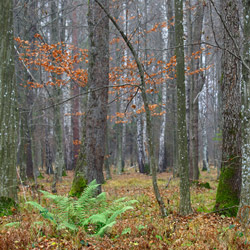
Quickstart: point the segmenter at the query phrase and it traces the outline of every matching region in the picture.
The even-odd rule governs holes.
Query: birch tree
[[[159,153],[158,168],[160,172],[163,172],[165,169],[164,163],[166,162],[166,139],[167,135],[166,132],[167,114],[166,109],[171,107],[167,107],[167,101],[171,98],[167,98],[171,95],[166,91],[170,90],[170,85],[171,85],[173,81],[169,79],[163,83],[162,88],[162,111],[164,112],[161,118],[160,136],[159,143]],[[167,49],[169,49],[165,59],[169,61],[174,54],[171,48],[174,47],[174,28],[171,24],[168,30],[167,40],[166,45]],[[166,9],[166,14],[167,22],[169,23],[173,15],[173,2],[172,0],[168,0],[165,6],[164,6],[167,10]],[[172,143],[175,144],[175,142]]]
[[[244,117],[243,124],[243,134],[242,157],[242,181],[240,203],[240,208],[238,214],[239,219],[240,217],[241,222],[246,224],[250,222],[249,216],[250,196],[250,154],[249,156],[250,148],[250,126],[249,122],[250,116],[250,105],[249,101],[250,95],[250,70],[249,72],[250,64],[250,56],[249,52],[250,46],[249,42],[250,40],[250,5],[249,1],[245,0],[243,3],[243,9],[244,27],[243,34],[244,32],[243,51],[243,57],[244,61],[248,64],[248,69],[244,64],[242,69],[243,81],[243,113]]]

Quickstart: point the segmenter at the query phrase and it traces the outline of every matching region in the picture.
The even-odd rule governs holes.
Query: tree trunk
[[[243,96],[243,110],[244,114],[243,133],[242,158],[242,181],[241,190],[240,205],[238,213],[238,217],[243,224],[248,225],[249,223],[250,193],[250,156],[249,158],[250,150],[250,126],[249,122],[250,116],[250,105],[249,101],[250,93],[250,74],[249,70],[243,65],[242,73],[243,77],[243,85],[244,89]],[[243,14],[244,18],[244,35],[243,52],[243,56],[246,63],[248,63],[248,67],[250,67],[249,43],[250,37],[250,22],[249,18],[250,8],[250,4],[248,0],[243,1],[244,6],[244,10]]]
[[[223,24],[226,30],[224,28],[224,35],[223,39],[224,47],[232,53],[225,50],[223,52],[223,58],[222,65],[223,70],[222,89],[222,112],[223,122],[222,135],[223,139],[222,144],[222,154],[221,173],[216,198],[216,209],[226,209],[220,212],[234,217],[237,213],[237,206],[240,200],[241,180],[241,139],[241,104],[240,81],[240,63],[238,58],[231,54],[239,55],[240,34],[239,27],[239,15],[237,5],[237,1],[225,0],[222,3],[222,10]]]
[[[86,115],[86,132],[85,153],[82,157],[86,156],[86,160],[84,165],[80,166],[81,169],[76,171],[86,172],[84,177],[88,183],[95,179],[100,184],[104,182],[103,167],[105,151],[103,144],[106,140],[107,124],[107,108],[108,96],[109,74],[109,19],[105,13],[94,0],[90,0],[88,8],[89,49],[88,81],[88,85],[90,93],[88,99]],[[109,6],[108,0],[102,0],[101,3],[107,10]],[[100,185],[98,192],[101,192],[101,185]],[[78,159],[81,161],[85,159]]]
[[[161,118],[160,136],[159,143],[159,151],[158,170],[161,172],[165,171],[167,166],[166,167],[167,161],[166,162],[167,154],[167,149],[172,152],[171,156],[171,162],[173,161],[174,153],[173,151],[174,147],[173,136],[170,137],[170,134],[174,134],[173,132],[174,128],[172,127],[170,132],[167,135],[166,130],[167,123],[170,123],[170,116],[174,119],[175,113],[173,110],[173,103],[174,99],[171,96],[173,91],[175,91],[173,85],[173,81],[169,79],[164,82],[162,88],[162,112],[165,112]],[[174,28],[171,24],[169,30],[168,28],[167,47],[168,51],[165,59],[169,62],[174,54],[170,48],[174,47]],[[169,24],[173,15],[173,0],[168,0],[165,7],[167,10],[166,17]],[[167,147],[166,139],[172,139]],[[168,120],[166,119],[169,115]],[[172,75],[169,77],[173,77]]]
[[[175,35],[176,47],[175,51],[176,55],[176,64],[177,100],[177,123],[178,129],[177,133],[178,147],[178,158],[180,178],[180,215],[186,215],[192,212],[190,201],[189,179],[188,168],[188,158],[187,141],[186,118],[186,103],[185,80],[185,74],[184,55],[183,36],[184,38],[183,29],[183,0],[175,0]]]
[[[78,143],[80,139],[79,126],[79,116],[76,114],[80,111],[80,107],[79,98],[77,97],[72,100],[72,115],[71,117],[72,121],[73,141],[73,168],[75,168],[78,156],[80,149],[80,144]],[[79,46],[78,45],[78,38],[77,19],[77,9],[76,7],[72,13],[72,24],[73,28],[72,35],[72,42],[75,47]],[[76,96],[80,94],[80,88],[77,84],[72,82],[72,96]]]
[[[190,77],[191,82],[190,93],[190,147],[189,152],[191,165],[190,172],[190,178],[194,180],[199,180],[199,166],[198,168],[199,160],[199,136],[198,129],[199,107],[199,100],[198,95],[202,88],[203,83],[201,82],[202,78],[198,72]],[[204,9],[203,2],[197,1],[194,4],[196,7],[197,5],[196,14],[192,23],[191,31],[192,33],[191,44],[197,44],[195,45],[191,45],[191,53],[195,53],[201,50],[201,39],[203,23],[203,15]],[[200,59],[193,56],[191,63],[191,72],[199,70],[200,66]]]
[[[0,199],[1,205],[9,205],[2,202],[9,201],[8,197],[13,200],[17,200],[17,189],[16,166],[16,145],[17,131],[18,123],[17,125],[16,98],[15,75],[14,48],[13,11],[13,6],[12,1],[0,1],[0,28],[1,26],[0,39],[1,43],[0,50],[0,132],[1,136],[0,151]]]
[[[53,111],[54,118],[53,122],[54,136],[56,148],[55,152],[54,173],[52,185],[52,192],[56,194],[57,190],[56,187],[57,181],[62,181],[63,158],[62,141],[62,128],[61,113],[61,109],[59,105],[55,105],[57,106],[54,106],[54,113]],[[58,41],[59,36],[58,27],[59,29],[58,20],[58,7],[56,3],[57,2],[52,1],[51,4],[51,43],[55,45]],[[61,95],[61,90],[59,85],[56,89],[53,89],[53,104],[57,103],[60,101]],[[60,78],[61,77],[55,74],[53,72],[52,75],[54,81]]]

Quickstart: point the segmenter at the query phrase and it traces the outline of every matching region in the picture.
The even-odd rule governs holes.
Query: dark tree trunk
[[[4,198],[5,200],[1,199],[2,203],[6,200],[7,197],[14,200],[17,200],[17,190],[16,167],[16,147],[17,129],[16,96],[15,73],[14,50],[13,10],[13,1],[0,1],[0,28],[1,26],[0,39],[1,43],[0,50],[0,121],[0,133],[1,137],[0,150],[0,198]]]
[[[227,0],[222,0],[222,14],[224,26],[224,35],[223,40],[225,49],[223,52],[222,67],[223,71],[222,90],[222,111],[223,123],[222,134],[223,138],[222,145],[222,155],[221,172],[218,189],[217,188],[216,205],[216,209],[221,209],[228,208],[220,212],[233,216],[237,215],[237,206],[240,200],[241,184],[241,139],[241,102],[240,79],[240,60],[234,55],[239,55],[240,33],[239,26],[240,20],[237,5],[237,1]],[[231,53],[227,52],[228,49]]]
[[[76,171],[75,179],[72,186],[71,193],[76,194],[75,190],[82,192],[81,187],[84,188],[84,183],[95,180],[100,184],[104,183],[103,167],[105,152],[105,145],[107,129],[107,108],[108,96],[109,74],[109,20],[107,16],[94,0],[90,0],[89,3],[88,23],[89,35],[89,54],[88,77],[88,87],[90,92],[88,97],[88,101],[86,115],[86,135],[84,145],[81,150],[82,151],[79,156],[79,162],[83,162],[79,167]],[[101,3],[107,10],[109,6],[108,0],[102,0]],[[99,186],[99,192],[101,192],[101,186]],[[78,173],[77,172],[81,173],[81,177]]]

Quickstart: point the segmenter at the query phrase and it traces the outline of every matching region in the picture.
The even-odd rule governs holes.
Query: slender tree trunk
[[[50,174],[54,174],[53,168],[52,165],[52,152],[50,142],[50,123],[49,118],[45,118],[46,122],[44,123],[46,124],[45,127],[45,143],[46,159],[46,173],[50,175]]]
[[[106,144],[105,147],[105,154],[104,165],[106,176],[106,180],[112,179],[110,168],[110,154],[109,139],[110,139],[109,136],[109,131],[107,126]]]
[[[166,136],[166,115],[167,97],[167,89],[166,82],[164,82],[162,88],[162,111],[164,112],[161,118],[160,136],[159,143],[159,153],[158,170],[161,172],[163,172],[166,168],[165,164],[166,154],[165,140]]]
[[[174,107],[173,101],[175,100],[171,96],[174,89],[174,85],[172,80],[168,79],[163,83],[162,90],[162,112],[165,112],[161,118],[160,136],[159,143],[159,153],[158,168],[160,172],[166,171],[166,163],[167,165],[166,157],[167,149],[172,152],[171,156],[170,162],[174,161],[174,146],[175,148],[174,136],[167,135],[169,134],[173,134],[175,128],[171,128],[171,132],[167,134],[166,132],[167,123],[170,123],[170,116],[174,119],[175,113],[173,109]],[[174,55],[173,51],[170,48],[174,47],[174,28],[171,24],[168,30],[167,44],[168,51],[165,59],[169,62]],[[173,0],[168,0],[165,7],[167,10],[166,17],[169,24],[173,15]],[[172,138],[174,139],[168,144],[172,146],[167,148],[167,144],[166,140]],[[170,77],[174,77],[171,74]],[[168,120],[166,119],[169,115]]]
[[[80,149],[80,144],[78,143],[80,139],[79,126],[80,120],[79,122],[79,117],[77,114],[80,110],[80,105],[79,98],[74,98],[72,101],[72,121],[73,141],[73,168],[75,168],[78,156]],[[78,38],[77,19],[77,8],[75,8],[75,9],[72,13],[72,24],[73,28],[72,35],[72,42],[75,47],[79,46],[78,45]],[[72,84],[72,96],[76,96],[80,94],[80,88],[77,84],[73,83]]]
[[[59,105],[55,106],[54,107],[54,113],[53,111],[54,117],[53,124],[55,143],[56,144],[54,168],[54,174],[52,186],[52,192],[54,193],[58,192],[56,187],[57,181],[62,181],[63,158],[62,139],[62,128],[61,113],[61,109]],[[59,28],[58,21],[59,21],[58,16],[58,7],[56,2],[52,0],[51,5],[51,41],[52,45],[57,43],[59,39],[59,35],[58,28]],[[53,96],[54,98],[53,103],[58,103],[60,99],[61,95],[61,91],[60,86],[53,90]],[[61,77],[54,74],[52,74],[53,80],[59,79]]]
[[[190,162],[192,162],[190,170],[190,178],[194,180],[199,180],[199,136],[198,129],[199,107],[199,100],[198,95],[202,88],[203,84],[200,74],[196,73],[191,76],[190,101],[190,143],[191,141],[189,150],[190,154]],[[193,5],[197,6],[196,13],[191,29],[192,35],[191,43],[198,44],[191,46],[193,54],[201,50],[201,39],[203,23],[203,15],[204,9],[203,2],[197,1]],[[191,71],[199,70],[200,66],[200,60],[198,56],[191,59]]]
[[[202,142],[202,154],[203,162],[202,171],[206,171],[210,172],[210,170],[208,162],[208,148],[207,131],[207,119],[206,119],[208,112],[207,113],[208,107],[208,90],[207,92],[208,86],[208,81],[206,81],[206,97],[205,95],[206,100],[205,103],[202,103],[200,112],[201,112],[200,116],[201,116],[200,122],[201,124]]]
[[[137,114],[136,119],[137,138],[136,143],[137,141],[137,159],[139,171],[141,173],[145,173],[144,157],[143,144],[143,134],[142,127],[141,114]],[[137,95],[135,99],[139,101],[136,102],[139,104],[141,98],[140,95]]]
[[[188,156],[187,141],[186,118],[186,103],[185,80],[184,52],[183,35],[183,0],[175,0],[175,33],[176,49],[175,51],[176,55],[176,59],[177,67],[176,65],[177,99],[177,123],[178,129],[177,133],[178,145],[178,158],[180,178],[180,215],[186,215],[192,212],[190,201],[189,179],[188,168]]]

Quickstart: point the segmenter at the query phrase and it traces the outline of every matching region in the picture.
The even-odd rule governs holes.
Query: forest
[[[227,250],[250,249],[250,22],[250,0],[0,0],[0,215],[0,250],[29,249],[130,249],[213,249]]]

